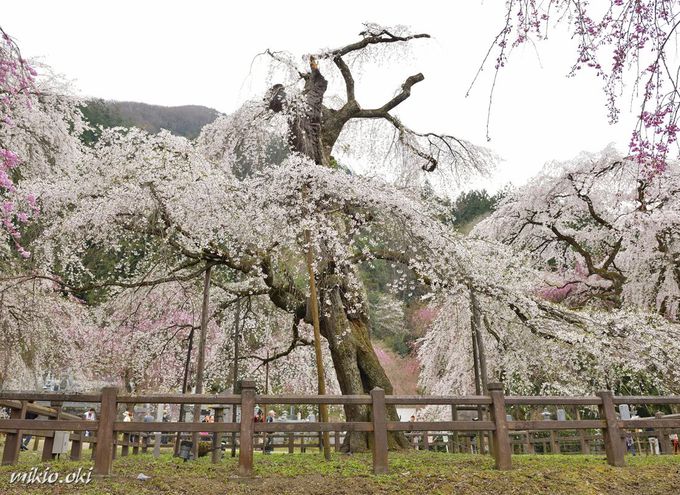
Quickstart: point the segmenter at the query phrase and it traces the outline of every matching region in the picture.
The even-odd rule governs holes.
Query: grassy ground
[[[370,455],[334,455],[330,462],[325,462],[320,454],[277,454],[266,456],[255,454],[255,476],[247,480],[237,477],[236,460],[227,456],[220,464],[212,465],[207,458],[185,463],[165,453],[157,460],[148,454],[115,459],[113,476],[103,479],[93,478],[90,483],[81,485],[60,484],[44,485],[10,484],[10,476],[13,471],[26,471],[34,467],[44,468],[35,452],[23,452],[17,467],[0,467],[0,494],[9,495],[29,493],[60,494],[202,494],[297,494],[352,495],[373,494],[557,494],[561,495],[600,494],[625,494],[668,495],[680,493],[680,456],[629,457],[625,468],[610,468],[602,456],[533,455],[513,456],[514,470],[504,472],[494,471],[492,460],[486,456],[424,452],[390,453],[390,475],[372,476]],[[89,462],[76,462],[57,460],[49,464],[50,472],[58,472],[62,477],[80,468],[85,472],[93,465]],[[145,481],[135,479],[140,472],[152,478]]]

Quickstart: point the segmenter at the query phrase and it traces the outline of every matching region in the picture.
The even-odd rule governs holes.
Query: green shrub
[[[201,441],[199,442],[198,451],[198,456],[201,457],[208,455],[208,453],[210,453],[212,449],[212,442],[206,441]]]

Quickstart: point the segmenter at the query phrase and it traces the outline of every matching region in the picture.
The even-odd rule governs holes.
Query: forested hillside
[[[174,134],[192,139],[196,138],[205,125],[213,122],[220,114],[217,110],[199,105],[186,105],[174,107],[168,107],[137,102],[123,102],[98,99],[91,99],[81,109],[87,121],[95,125],[100,125],[104,127],[137,127],[152,133],[156,133],[162,129],[166,129]],[[88,131],[85,135],[86,142],[96,141],[97,131]]]

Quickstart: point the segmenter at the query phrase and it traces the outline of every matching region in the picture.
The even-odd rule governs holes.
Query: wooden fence
[[[451,432],[451,446],[456,436],[468,432],[476,432],[476,439],[488,434],[488,444],[498,469],[511,469],[511,457],[520,437],[531,432],[549,432],[554,435],[563,430],[575,430],[583,443],[594,430],[599,430],[608,463],[614,466],[624,466],[626,430],[653,429],[664,453],[670,452],[670,429],[680,429],[680,418],[618,419],[616,405],[680,405],[680,396],[665,397],[615,396],[609,391],[599,392],[596,396],[578,397],[554,396],[505,396],[501,383],[488,384],[488,395],[466,396],[386,396],[382,389],[376,388],[369,395],[317,396],[291,395],[257,395],[254,382],[243,380],[240,395],[188,395],[176,394],[154,395],[119,395],[116,388],[108,387],[96,394],[0,392],[0,406],[11,408],[11,418],[0,420],[0,431],[7,433],[2,461],[3,465],[17,463],[22,435],[32,433],[45,437],[42,460],[52,459],[51,439],[56,431],[71,432],[71,459],[80,459],[82,443],[94,443],[94,473],[109,476],[117,445],[123,445],[123,456],[127,447],[139,448],[141,432],[159,432],[169,434],[207,432],[213,437],[212,462],[219,462],[221,438],[226,433],[239,434],[239,473],[244,476],[252,475],[253,457],[257,437],[263,434],[284,434],[290,444],[298,433],[334,432],[337,448],[340,432],[366,432],[372,435],[373,472],[377,474],[388,472],[388,432],[424,432],[425,439],[429,438],[428,432]],[[257,403],[270,405],[362,405],[371,407],[370,421],[327,422],[289,422],[255,423],[251,415]],[[193,422],[125,422],[117,420],[119,407],[129,407],[135,404],[209,404],[217,411],[215,423]],[[598,418],[556,421],[508,420],[506,409],[521,406],[555,406],[598,407]],[[452,421],[409,422],[388,420],[385,409],[389,405],[446,405],[452,408]],[[85,420],[63,413],[60,407],[66,402],[99,403],[100,408],[97,421]],[[484,407],[489,413],[489,419],[457,420],[456,408],[469,408]],[[223,422],[222,411],[228,405],[241,407],[241,421],[237,423]],[[39,413],[49,419],[25,419],[27,411]],[[31,401],[50,401],[51,408],[36,405]],[[125,436],[123,441],[116,439],[121,432]],[[134,435],[137,439],[131,443],[129,435]],[[86,430],[95,434],[85,437]]]

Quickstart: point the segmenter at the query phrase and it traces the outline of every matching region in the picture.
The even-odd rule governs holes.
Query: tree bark
[[[324,310],[320,318],[320,331],[328,342],[340,389],[344,395],[365,394],[375,387],[381,387],[388,396],[393,393],[393,387],[378,359],[370,340],[368,322],[364,315],[349,315],[338,284],[329,283],[322,278],[320,294]],[[346,452],[360,452],[371,448],[371,436],[363,432],[353,432],[346,435],[341,451]],[[371,411],[369,406],[344,405],[346,421],[371,421]],[[403,434],[398,432],[391,432],[388,436],[388,446],[393,449],[408,447],[408,442]],[[388,421],[400,421],[395,406],[387,406]]]
[[[370,340],[368,319],[366,314],[367,302],[364,294],[354,295],[350,306],[365,308],[355,312],[349,311],[350,304],[342,296],[348,289],[344,283],[350,273],[338,273],[331,252],[322,246],[318,274],[317,272],[320,306],[320,333],[328,342],[334,366],[341,391],[344,395],[369,393],[374,387],[381,387],[388,395],[393,393],[393,387],[378,359]],[[314,59],[310,58],[310,73],[305,74],[305,87],[306,105],[303,111],[289,112],[289,142],[291,149],[307,156],[320,166],[330,166],[333,146],[349,117],[335,114],[323,106],[323,98],[328,83],[319,70]],[[371,436],[364,432],[352,432],[346,436],[341,450],[345,452],[360,452],[371,448]],[[371,421],[371,411],[369,406],[345,405],[346,421]],[[391,432],[387,439],[390,448],[407,448],[409,443],[401,432]],[[283,108],[285,94],[275,88],[269,106],[275,111]],[[388,420],[399,421],[395,406],[387,406]],[[338,217],[338,228],[343,229],[343,219]],[[309,303],[306,314],[310,315]]]

